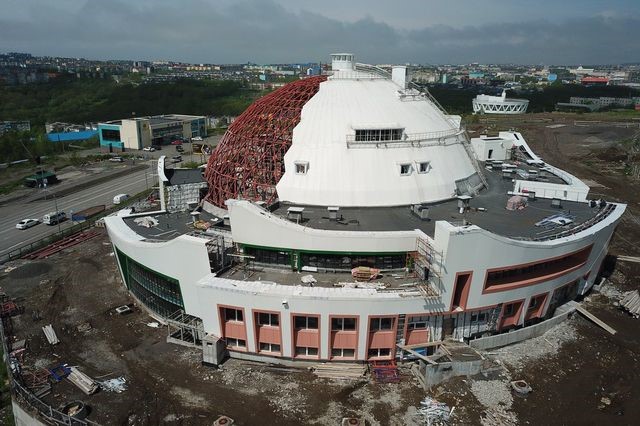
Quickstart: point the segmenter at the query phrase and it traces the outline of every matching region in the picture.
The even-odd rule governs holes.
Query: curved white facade
[[[523,99],[510,99],[506,98],[506,91],[503,91],[501,96],[493,96],[481,94],[476,96],[472,101],[473,111],[476,114],[523,114],[527,111],[529,100]]]

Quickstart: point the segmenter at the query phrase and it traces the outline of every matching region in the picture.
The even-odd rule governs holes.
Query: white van
[[[43,223],[49,225],[54,225],[65,220],[67,215],[63,212],[51,212],[43,216]]]
[[[113,197],[113,204],[119,204],[123,202],[129,198],[129,195],[127,194],[119,194]]]

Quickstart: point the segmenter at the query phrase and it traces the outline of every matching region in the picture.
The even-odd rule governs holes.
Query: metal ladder
[[[473,166],[481,181],[485,188],[488,188],[488,183],[484,175],[484,171],[481,168],[478,162],[477,157],[475,153],[470,146],[469,137],[465,129],[463,134],[465,139],[461,142]]]
[[[404,339],[404,330],[405,326],[406,316],[405,314],[400,314],[398,317],[398,322],[396,332],[396,343],[402,343],[401,340]]]

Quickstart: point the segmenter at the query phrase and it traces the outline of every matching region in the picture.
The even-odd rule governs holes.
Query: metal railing
[[[4,321],[0,321],[0,338],[2,346],[3,356],[3,361],[7,369],[7,373],[13,401],[18,404],[29,414],[50,423],[57,425],[86,426],[98,426],[100,424],[86,419],[77,419],[61,412],[54,408],[37,397],[28,389],[21,384],[15,376],[11,366],[7,342],[4,329]]]
[[[402,139],[392,140],[357,140],[355,134],[346,135],[346,139],[347,147],[355,146],[376,147],[398,146],[401,145],[422,147],[436,145],[451,145],[459,142],[458,139],[451,139],[451,137],[464,133],[457,129],[447,129],[447,130],[431,132],[417,133],[410,133],[404,134]]]

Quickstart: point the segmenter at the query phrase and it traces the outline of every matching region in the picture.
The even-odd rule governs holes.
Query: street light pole
[[[56,215],[56,220],[58,228],[58,232],[60,233],[61,231],[60,218],[58,214],[59,214],[57,203],[57,199],[55,195],[55,193],[53,193],[54,202]]]

